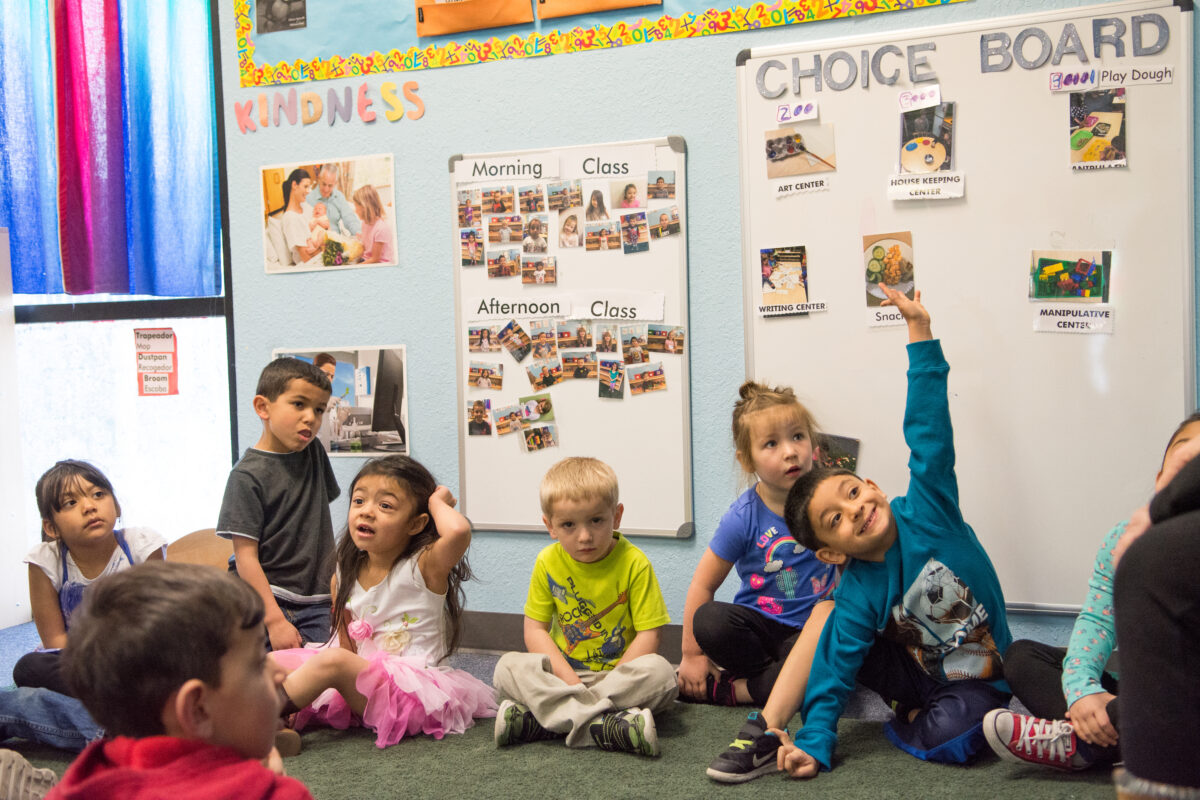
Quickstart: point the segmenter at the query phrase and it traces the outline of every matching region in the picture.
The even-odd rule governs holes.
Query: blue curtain
[[[104,292],[177,297],[217,295],[221,290],[221,249],[213,74],[209,3],[190,0],[4,0],[0,5],[0,182],[0,225],[12,228],[14,289],[18,293]],[[50,44],[49,4],[55,9],[54,46]]]
[[[23,293],[62,293],[63,287],[59,252],[54,121],[54,92],[48,3],[44,0],[3,0],[0,4],[0,188],[0,227],[9,228],[14,292]]]
[[[124,88],[127,228],[129,247],[129,293],[162,296],[210,296],[220,293],[222,262],[217,149],[209,3],[192,0],[120,0]]]

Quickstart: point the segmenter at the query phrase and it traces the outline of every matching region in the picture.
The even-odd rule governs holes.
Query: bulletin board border
[[[255,63],[254,24],[250,1],[238,0],[234,5],[234,13],[240,87],[245,88],[430,69],[572,53],[746,31],[959,3],[971,0],[779,0],[692,13],[604,25],[537,31],[487,39],[391,49],[387,52],[303,58],[271,64]]]

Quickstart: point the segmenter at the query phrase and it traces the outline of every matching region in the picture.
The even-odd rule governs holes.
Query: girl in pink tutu
[[[337,568],[332,587],[335,636],[321,649],[294,649],[275,652],[276,661],[291,671],[282,686],[291,701],[285,711],[298,711],[293,725],[298,731],[313,719],[343,730],[354,722],[375,730],[377,747],[389,747],[405,736],[423,732],[440,739],[446,733],[463,733],[477,717],[494,717],[496,705],[492,688],[468,673],[442,664],[457,645],[463,604],[462,582],[472,576],[465,556],[471,537],[470,522],[454,508],[456,498],[421,465],[406,456],[390,456],[367,462],[352,482],[348,526],[336,549]]]

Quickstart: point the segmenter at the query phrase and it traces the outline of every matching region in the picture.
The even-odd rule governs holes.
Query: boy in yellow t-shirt
[[[654,571],[645,555],[616,531],[623,513],[615,472],[598,459],[573,457],[557,462],[543,478],[540,491],[543,521],[555,542],[541,551],[536,559],[525,606],[524,637],[527,653],[509,652],[498,661],[493,681],[501,702],[495,724],[495,741],[500,746],[564,736],[569,747],[595,746],[649,756],[660,754],[653,716],[670,708],[677,693],[673,668],[658,652],[661,627],[670,621]]]

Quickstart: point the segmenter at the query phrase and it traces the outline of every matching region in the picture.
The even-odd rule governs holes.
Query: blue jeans
[[[73,752],[79,752],[90,742],[103,736],[104,731],[91,717],[78,699],[40,688],[18,688],[10,691],[0,691],[0,740],[17,737],[31,740]]]
[[[276,597],[277,604],[284,616],[298,631],[303,642],[323,644],[330,639],[331,603],[326,601],[312,604],[295,603]],[[268,638],[267,648],[270,649],[270,643]]]

